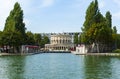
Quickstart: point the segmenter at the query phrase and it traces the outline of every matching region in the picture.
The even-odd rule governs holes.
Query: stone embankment
[[[22,55],[20,56],[24,55],[22,56],[29,55],[40,54],[42,52],[38,52],[36,53],[0,53],[0,56],[11,56]]]
[[[69,51],[38,51],[40,52],[27,53],[0,53],[0,56],[9,56],[22,55],[32,55],[44,53],[72,53]]]
[[[44,53],[70,53],[70,51],[62,52],[64,51],[59,52],[61,51],[57,52],[59,51],[40,51],[42,52],[30,53],[0,53],[0,56],[9,56],[22,55],[20,56],[28,55],[32,55]],[[120,53],[75,53],[71,52],[72,54],[79,55],[83,55],[88,56],[86,55],[97,56],[120,56]]]
[[[82,52],[82,54],[78,53],[80,54],[77,53],[76,55],[87,55],[100,56],[120,56],[120,53],[87,53],[83,54]]]

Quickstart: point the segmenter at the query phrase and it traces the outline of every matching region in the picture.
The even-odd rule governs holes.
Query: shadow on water
[[[112,75],[111,61],[111,57],[99,56],[85,56],[84,62],[85,64],[85,69],[84,67],[85,71],[85,79],[111,79]]]
[[[25,70],[24,72],[25,60],[25,56],[3,56],[5,57],[0,57],[0,76],[1,74],[0,79],[24,79],[24,74]]]

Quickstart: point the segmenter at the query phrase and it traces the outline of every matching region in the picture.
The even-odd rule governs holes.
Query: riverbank
[[[14,56],[18,55],[22,56],[29,55],[40,54],[42,52],[38,52],[36,53],[0,53],[0,56]]]
[[[101,56],[120,56],[120,53],[87,53],[83,54],[83,53],[80,54],[81,53],[75,55],[88,55]]]
[[[40,51],[42,52],[30,53],[0,53],[0,56],[17,56],[15,55],[21,56],[32,55],[46,53],[69,53],[77,55],[83,55],[88,56],[86,55],[97,56],[120,56],[120,53],[79,53],[67,52],[63,52],[51,51],[47,52],[49,51]]]
[[[38,51],[40,52],[28,53],[4,53],[6,52],[0,53],[0,56],[8,56],[21,55],[21,56],[24,55],[32,55],[44,53],[72,53],[69,51]]]
[[[71,51],[40,51],[43,53],[71,53]]]

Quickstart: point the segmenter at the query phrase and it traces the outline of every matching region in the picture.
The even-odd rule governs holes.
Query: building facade
[[[59,50],[63,51],[67,51],[71,48],[75,46],[73,45],[72,40],[72,36],[67,34],[53,34],[55,35],[51,35],[50,40],[50,44],[46,44],[45,47],[45,49],[51,51],[49,50],[54,51],[55,50],[56,51],[58,50],[61,51]]]
[[[71,39],[72,44],[74,41],[74,37],[75,33],[78,33],[78,38],[81,34],[81,32],[65,32],[61,33],[40,33],[43,37],[44,35],[48,37],[50,40],[51,38],[51,36],[56,35],[70,35],[72,38],[71,37],[72,41]]]

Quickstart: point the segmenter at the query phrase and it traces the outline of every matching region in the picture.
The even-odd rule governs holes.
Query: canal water
[[[120,57],[101,56],[84,56],[69,54],[47,53],[45,54],[40,54],[25,56],[1,56],[0,59],[0,79],[120,79]]]

